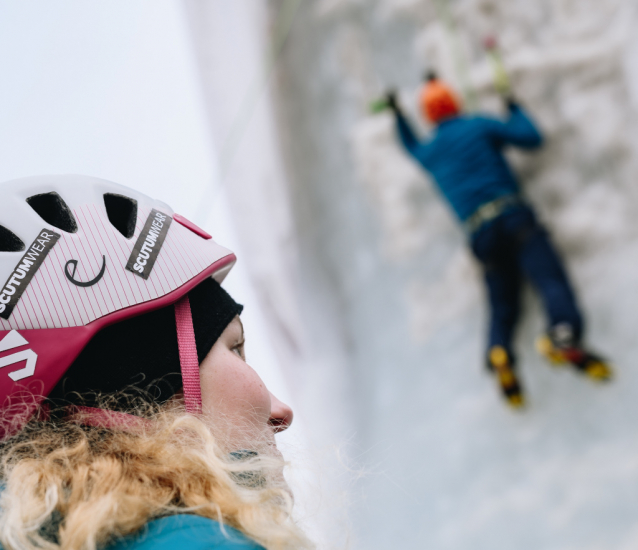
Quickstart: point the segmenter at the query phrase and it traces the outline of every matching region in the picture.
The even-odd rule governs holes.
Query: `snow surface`
[[[632,0],[536,0],[437,0],[318,0],[301,4],[279,66],[275,96],[298,245],[301,315],[316,350],[327,331],[336,351],[323,350],[325,359],[346,353],[345,386],[352,409],[350,458],[369,472],[351,491],[352,548],[626,550],[638,547],[638,430],[636,423],[638,384],[636,322],[638,318],[638,125],[638,13]],[[424,68],[433,67],[460,89],[467,85],[479,109],[498,114],[502,106],[491,88],[491,69],[481,47],[485,35],[496,33],[517,97],[530,109],[548,138],[541,153],[510,155],[528,196],[538,210],[564,256],[588,320],[587,338],[592,347],[613,358],[619,376],[612,384],[601,388],[569,371],[549,368],[535,353],[532,342],[545,326],[540,304],[528,288],[518,342],[522,376],[529,395],[529,410],[516,414],[504,407],[482,365],[486,312],[479,270],[466,250],[464,236],[430,182],[398,149],[389,115],[369,116],[366,105],[388,86],[400,87],[402,102],[416,120],[415,97]],[[298,384],[296,400],[317,402],[318,388]],[[330,393],[325,393],[326,422],[340,422],[330,414]],[[282,2],[269,3],[273,23]]]

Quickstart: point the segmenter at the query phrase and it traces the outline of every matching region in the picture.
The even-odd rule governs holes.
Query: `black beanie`
[[[98,333],[82,351],[49,396],[49,400],[55,403],[75,403],[90,406],[96,406],[95,396],[109,394],[132,387],[149,392],[154,401],[161,403],[166,401],[182,388],[174,306],[172,305],[109,326]],[[241,313],[243,306],[236,303],[224,289],[212,278],[208,278],[188,293],[192,315],[198,358],[200,363],[235,316]]]

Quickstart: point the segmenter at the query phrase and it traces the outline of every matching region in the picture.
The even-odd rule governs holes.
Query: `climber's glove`
[[[392,89],[387,92],[385,97],[388,108],[392,110],[396,114],[400,114],[401,110],[398,104],[397,99],[397,95],[396,90]]]
[[[515,109],[520,107],[520,105],[518,101],[512,94],[507,94],[504,98],[507,108],[511,111]]]

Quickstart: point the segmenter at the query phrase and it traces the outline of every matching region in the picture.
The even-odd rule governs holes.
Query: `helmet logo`
[[[147,219],[143,229],[136,242],[125,268],[129,271],[142,278],[147,280],[153,268],[154,264],[161,249],[173,218],[153,208]]]
[[[23,368],[10,373],[8,375],[13,381],[18,381],[31,376],[34,374],[37,360],[37,354],[31,349],[20,351],[4,357],[0,358],[0,368],[15,364],[26,360],[26,364]],[[0,342],[0,352],[7,351],[21,346],[28,345],[28,341],[15,330],[11,330]]]
[[[72,259],[66,262],[64,270],[67,279],[73,284],[79,287],[89,287],[94,285],[98,283],[105,274],[106,266],[106,262],[104,254],[103,256],[103,264],[100,271],[97,276],[93,279],[89,281],[85,282],[79,281],[74,278],[77,268],[78,260]],[[69,270],[69,266],[71,266],[71,270]]]
[[[38,235],[21,259],[12,272],[4,285],[0,290],[0,317],[8,320],[13,310],[17,304],[21,296],[42,264],[48,254],[60,237],[60,235],[48,229],[42,229]]]

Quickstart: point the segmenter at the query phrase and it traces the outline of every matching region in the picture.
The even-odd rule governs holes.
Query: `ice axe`
[[[396,98],[397,94],[396,89],[392,88],[387,91],[383,97],[373,100],[369,105],[369,112],[372,114],[378,114],[387,110],[390,109],[394,110],[399,109]],[[424,75],[424,81],[427,82],[432,81],[437,79],[437,76],[436,72],[432,70],[428,70]]]
[[[373,101],[369,104],[369,110],[371,114],[378,114],[385,111],[390,109],[395,110],[399,109],[397,102],[397,92],[394,88],[390,88],[382,97],[377,99]]]
[[[494,72],[494,85],[497,92],[504,97],[509,97],[511,94],[511,86],[497,43],[495,36],[488,36],[483,43]]]

